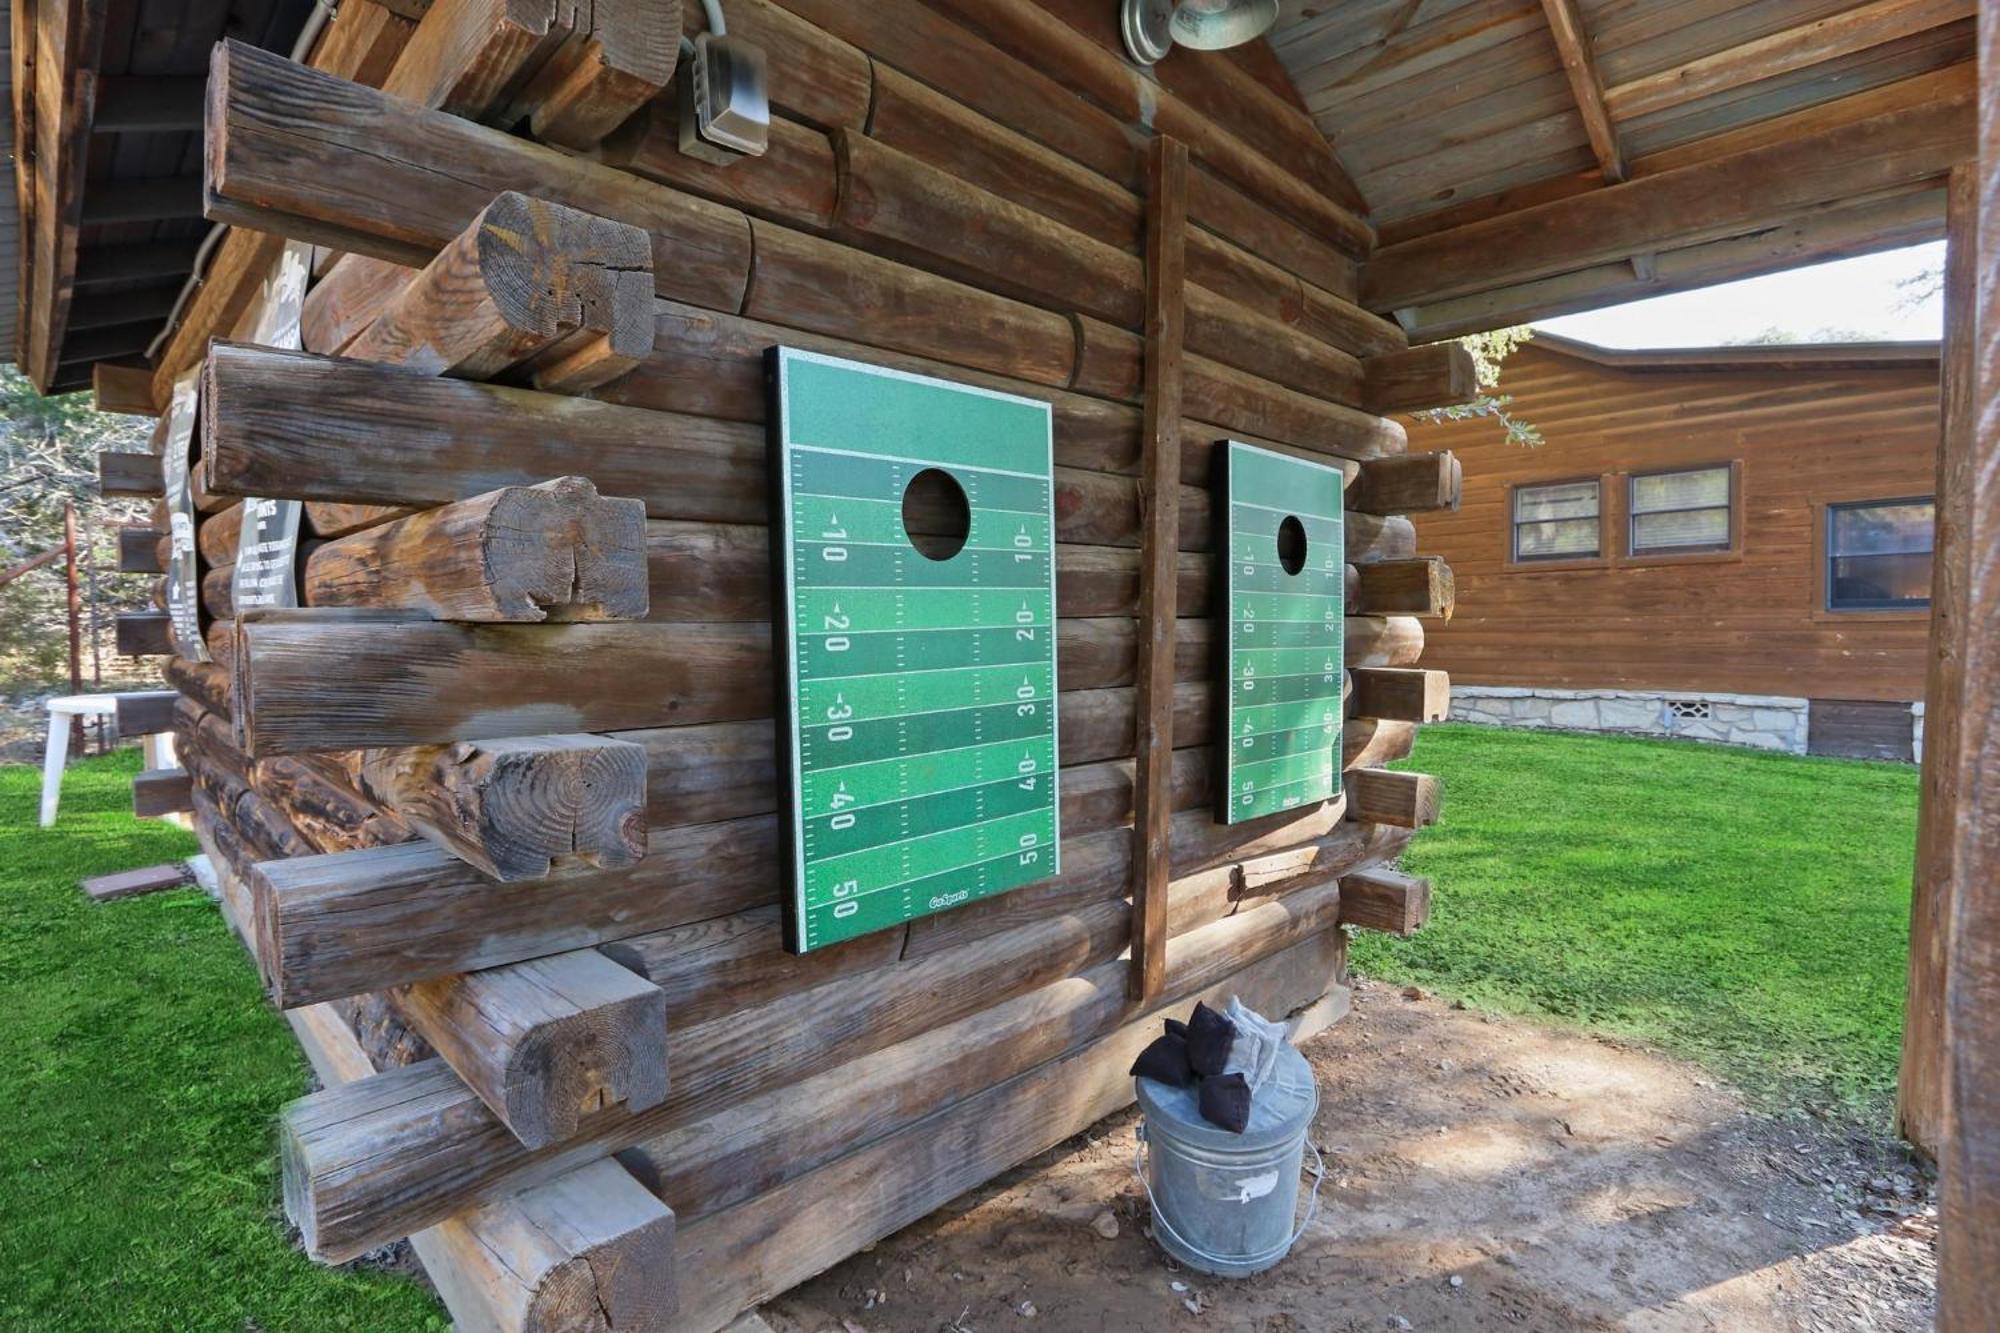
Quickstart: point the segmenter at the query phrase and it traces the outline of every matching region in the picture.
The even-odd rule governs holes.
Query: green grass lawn
[[[1442,778],[1443,819],[1412,844],[1404,868],[1434,881],[1432,923],[1411,940],[1363,937],[1353,952],[1357,971],[1401,983],[1415,983],[1482,1008],[1573,1022],[1644,1039],[1698,1060],[1773,1105],[1807,1101],[1886,1121],[1894,1090],[1902,1021],[1918,776],[1911,766],[1786,756],[1694,744],[1453,725],[1424,728],[1410,766]]]
[[[36,827],[39,769],[0,766],[0,1186],[0,1328],[28,1330],[417,1330],[447,1327],[429,1293],[404,1276],[322,1269],[305,1260],[288,1238],[280,1208],[273,1111],[308,1087],[305,1067],[282,1019],[264,1002],[245,956],[204,894],[188,890],[99,906],[83,899],[79,878],[187,856],[194,841],[171,825],[131,819],[129,785],[138,754],[129,751],[73,767],[66,780],[59,824],[47,833]]]

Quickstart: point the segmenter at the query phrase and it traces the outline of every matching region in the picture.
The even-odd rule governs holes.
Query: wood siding
[[[1936,363],[1866,368],[1803,366],[1662,370],[1608,366],[1530,343],[1510,358],[1501,378],[1514,415],[1539,427],[1546,440],[1538,449],[1509,444],[1491,420],[1412,425],[1411,450],[1451,449],[1464,461],[1462,508],[1419,517],[1420,544],[1448,560],[1459,580],[1456,617],[1431,629],[1425,660],[1466,684],[1715,691],[1861,700],[1915,701],[1923,696],[1927,612],[1827,614],[1816,537],[1826,503],[1930,495],[1939,420]],[[1626,475],[1721,463],[1740,464],[1741,552],[1727,557],[1623,559]],[[1562,569],[1510,566],[1509,488],[1586,477],[1603,477],[1605,561]]]

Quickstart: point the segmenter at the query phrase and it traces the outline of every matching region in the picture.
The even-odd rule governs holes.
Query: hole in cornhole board
[[[969,502],[963,487],[950,473],[938,468],[927,468],[915,475],[908,484],[903,497],[902,518],[908,540],[918,552],[933,561],[946,561],[958,554],[968,540],[971,520]]]
[[[1288,576],[1297,576],[1305,566],[1307,555],[1308,541],[1304,526],[1297,516],[1287,516],[1279,526],[1276,543],[1280,565]]]

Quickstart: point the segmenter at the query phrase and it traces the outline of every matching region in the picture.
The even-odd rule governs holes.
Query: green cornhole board
[[[775,638],[785,672],[783,756],[788,787],[792,908],[787,918],[787,945],[802,953],[1050,877],[1059,871],[1051,411],[1045,403],[787,348],[776,348],[773,372]],[[935,469],[919,493],[950,496],[954,482],[970,518],[962,549],[942,560],[917,549],[904,525],[905,497],[914,479]]]
[[[1217,655],[1223,704],[1216,779],[1218,820],[1228,825],[1325,801],[1340,793],[1345,575],[1342,471],[1338,469],[1230,440],[1218,449],[1223,595],[1229,623]]]

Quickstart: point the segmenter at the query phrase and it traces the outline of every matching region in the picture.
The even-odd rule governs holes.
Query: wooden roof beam
[[[1650,278],[1637,276],[1633,264],[1613,261],[1526,283],[1397,311],[1412,341],[1427,342],[1806,265],[1925,242],[1942,236],[1944,221],[1943,188],[1925,188],[1848,207],[1820,209],[1731,238],[1655,254]]]
[[[1542,7],[1601,173],[1606,181],[1614,184],[1625,180],[1627,173],[1617,131],[1606,103],[1603,86],[1596,69],[1590,39],[1575,0],[1542,0]]]
[[[1641,254],[1738,236],[1829,204],[1891,194],[1942,176],[1974,151],[1974,99],[1970,89],[1956,88],[1932,101],[1689,167],[1646,177],[1379,249],[1364,270],[1363,305],[1376,310],[1401,310],[1525,283]]]
[[[95,245],[85,248],[78,259],[74,283],[78,289],[103,284],[183,277],[191,271],[198,249],[198,242],[152,243],[121,246]]]
[[[1704,97],[1872,48],[1971,16],[1977,8],[1973,0],[1877,0],[1609,88],[1604,96],[1611,114],[1620,119],[1630,119],[1674,108]]]

